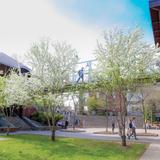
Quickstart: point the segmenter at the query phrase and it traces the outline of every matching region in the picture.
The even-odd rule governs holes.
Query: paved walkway
[[[87,133],[99,132],[100,131],[105,131],[105,128],[83,128],[85,129]],[[152,133],[159,134],[160,137],[160,129],[149,129],[148,128],[147,133]],[[144,129],[136,129],[136,132],[139,133],[144,133]],[[115,128],[115,132],[118,132],[118,128]],[[111,127],[110,129],[109,127],[109,131],[112,131]]]
[[[88,132],[78,132],[74,133],[70,132],[66,132],[56,131],[56,136],[61,137],[71,137],[76,138],[93,139],[101,140],[112,141],[121,141],[121,139],[119,135],[113,135],[99,134],[95,134]],[[139,139],[138,140],[130,139],[132,140],[128,140],[126,141],[131,141],[139,143],[149,143],[160,144],[160,137],[151,137],[141,136],[137,138]],[[49,135],[47,136],[51,135],[51,132],[49,131],[18,131],[11,134],[32,134],[45,135]]]
[[[158,144],[150,144],[149,148],[147,150],[140,159],[141,160],[160,160],[160,145]]]
[[[0,141],[5,140],[7,140],[7,138],[0,138]]]

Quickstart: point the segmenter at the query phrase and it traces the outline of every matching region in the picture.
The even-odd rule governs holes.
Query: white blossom
[[[23,105],[27,104],[30,99],[30,96],[28,94],[28,87],[27,85],[28,81],[28,77],[21,74],[18,75],[16,72],[12,71],[10,75],[6,78],[6,82],[4,92],[5,96],[5,100],[8,107],[11,105],[17,104],[18,105]]]

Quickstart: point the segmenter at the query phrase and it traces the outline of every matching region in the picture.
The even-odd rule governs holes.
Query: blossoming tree
[[[43,108],[46,114],[52,133],[51,139],[55,142],[55,115],[57,108],[58,107],[62,106],[63,100],[63,92],[66,85],[70,85],[72,83],[71,80],[73,78],[69,77],[72,75],[76,65],[78,59],[77,56],[77,52],[69,45],[65,43],[52,43],[48,40],[42,40],[38,43],[33,44],[27,56],[29,60],[28,62],[32,69],[30,81],[30,84],[34,86],[39,86],[37,87],[31,87],[31,94],[34,93],[33,97],[36,102],[43,102]],[[51,117],[51,122],[49,118],[49,117]]]
[[[6,107],[11,108],[12,105],[17,105],[21,106],[21,105],[23,106],[30,102],[30,97],[28,93],[28,87],[27,82],[28,84],[28,79],[27,75],[25,76],[20,73],[18,74],[17,72],[13,71],[11,71],[10,76],[9,74],[6,78],[4,91],[5,101]]]
[[[5,106],[5,97],[4,93],[5,85],[5,78],[4,77],[0,77],[0,109],[3,113]]]
[[[151,79],[155,69],[154,65],[155,57],[159,57],[159,53],[157,48],[153,45],[150,45],[143,41],[143,36],[140,30],[136,28],[137,29],[126,31],[119,29],[115,29],[104,33],[104,42],[99,42],[98,40],[97,48],[95,52],[95,55],[98,61],[97,70],[96,75],[98,80],[106,84],[106,92],[109,90],[118,94],[119,98],[119,105],[118,107],[119,111],[118,124],[123,146],[126,146],[126,134],[125,132],[126,114],[128,102],[126,96],[129,90],[135,89],[137,85],[142,84]]]

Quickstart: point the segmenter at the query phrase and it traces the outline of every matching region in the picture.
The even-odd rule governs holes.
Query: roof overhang
[[[160,47],[160,0],[150,0],[149,3],[150,8],[150,12],[152,24],[153,34],[155,42],[155,44],[159,44]]]
[[[155,7],[160,6],[160,0],[150,0],[149,2],[150,8],[155,8],[153,7],[157,8]]]
[[[13,68],[20,68],[22,73],[26,73],[31,71],[31,69],[21,63],[20,63],[11,57],[6,54],[2,52],[0,52],[0,64],[2,64],[8,67]]]

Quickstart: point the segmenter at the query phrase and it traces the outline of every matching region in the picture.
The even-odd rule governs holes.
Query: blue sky
[[[149,0],[53,0],[54,4],[56,4],[57,7],[60,12],[77,21],[84,24],[103,29],[107,29],[113,26],[128,27],[132,27],[137,25],[141,27],[144,33],[146,41],[153,42],[153,37],[152,33],[150,16],[149,9]]]
[[[151,25],[148,2],[148,0],[15,0],[13,1],[9,0],[0,1],[0,17],[1,21],[0,38],[0,51],[4,52],[11,56],[22,57],[21,59],[26,56],[23,56],[29,49],[32,43],[38,41],[44,37],[49,37],[53,41],[65,41],[78,51],[79,57],[83,60],[94,59],[94,53],[97,43],[97,39],[101,40],[103,31],[111,29],[113,27],[122,27],[131,28],[137,25],[141,27],[144,32],[145,37],[144,37],[146,41],[153,43],[153,39]]]

